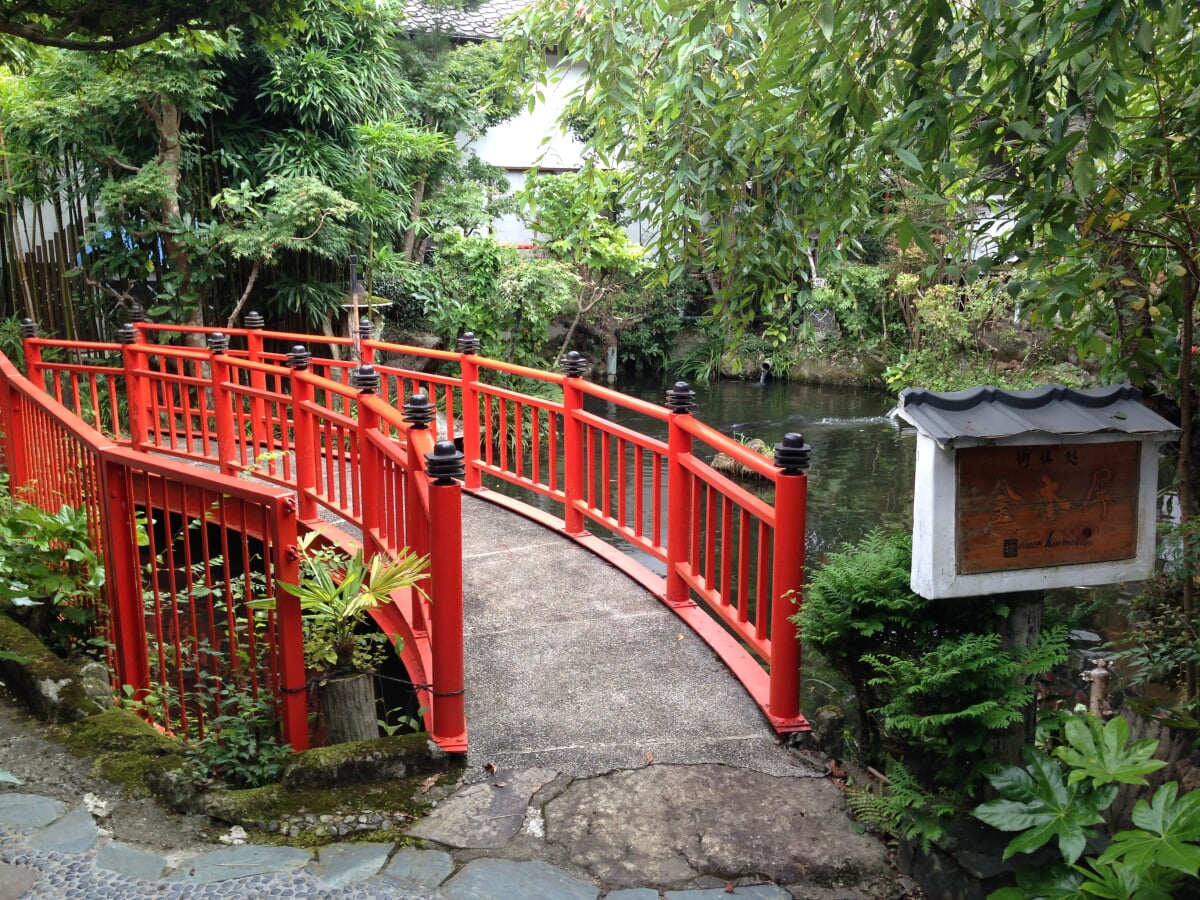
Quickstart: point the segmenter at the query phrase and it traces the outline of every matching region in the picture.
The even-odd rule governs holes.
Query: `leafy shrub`
[[[968,797],[980,782],[990,738],[1024,719],[1034,706],[1033,678],[1065,659],[1065,627],[1047,628],[1032,647],[1003,648],[998,627],[1011,609],[992,597],[986,607],[960,599],[926,600],[910,590],[911,537],[907,532],[874,530],[857,543],[831,556],[814,574],[806,588],[803,610],[793,618],[806,645],[820,653],[854,688],[864,748],[868,760],[884,767],[898,762],[914,783],[931,794],[921,809],[941,812]]]
[[[707,385],[718,375],[728,341],[728,333],[716,319],[707,318],[702,321],[694,342],[688,347],[666,361],[666,369],[671,378],[678,378],[694,384]]]
[[[415,265],[401,269],[412,302],[421,302],[429,327],[451,346],[460,334],[470,331],[481,341],[481,354],[531,363],[539,359],[538,352],[546,340],[549,321],[567,306],[578,281],[565,266],[551,261],[522,259],[514,249],[502,246],[491,238],[450,235],[444,236],[431,265]]]
[[[684,325],[684,316],[692,301],[690,285],[681,280],[665,285],[658,279],[643,277],[624,291],[619,305],[627,322],[620,334],[620,354],[622,363],[629,366],[659,370],[665,365]]]
[[[825,273],[829,287],[821,292],[821,298],[835,314],[839,325],[843,331],[859,340],[883,337],[887,329],[885,323],[897,324],[903,321],[898,308],[888,308],[893,302],[887,292],[888,273],[883,269],[872,266],[843,265],[831,268]]]
[[[49,513],[36,506],[13,501],[6,494],[0,504],[0,596],[10,607],[14,616],[34,632],[54,652],[67,657],[92,649],[95,639],[96,606],[104,586],[104,567],[92,546],[86,510],[75,510],[64,504],[56,513]]]
[[[1025,747],[1025,767],[1006,767],[988,778],[1001,796],[975,808],[974,815],[996,829],[1017,833],[1003,852],[1005,860],[1056,843],[1063,862],[1018,868],[1017,886],[992,893],[993,900],[1030,900],[1043,897],[1070,898],[1106,897],[1127,900],[1170,900],[1185,877],[1196,878],[1200,870],[1200,790],[1179,794],[1179,784],[1169,781],[1156,790],[1150,800],[1138,799],[1131,817],[1135,828],[1116,832],[1102,853],[1083,855],[1105,821],[1103,814],[1114,801],[1119,784],[1147,785],[1144,776],[1166,764],[1152,758],[1158,741],[1146,740],[1130,744],[1128,723],[1118,716],[1105,724],[1091,716],[1067,719],[1058,744],[1051,752],[1033,746]]]
[[[206,689],[220,712],[207,721],[204,736],[187,744],[184,771],[187,778],[197,785],[232,789],[253,788],[277,782],[292,751],[290,745],[278,743],[275,709],[268,700],[243,689],[222,690],[219,682],[209,683]]]
[[[1015,389],[1029,388],[1052,381],[1079,387],[1089,382],[1086,374],[1072,366],[1055,364],[1039,350],[1027,355],[1019,367],[999,368],[993,354],[980,348],[977,337],[982,331],[1010,329],[1015,312],[1015,300],[998,283],[981,280],[966,286],[940,284],[917,289],[911,277],[899,276],[895,293],[913,320],[910,329],[910,347],[884,374],[885,381],[893,388],[916,386],[939,391],[952,391],[982,384],[998,384]]]
[[[1181,526],[1174,526],[1164,537],[1164,557],[1168,560],[1162,571],[1144,584],[1141,591],[1131,599],[1126,610],[1128,626],[1118,645],[1106,647],[1125,670],[1130,672],[1130,684],[1137,685],[1153,683],[1175,689],[1184,682],[1187,664],[1200,665],[1200,646],[1194,637],[1200,624],[1200,615],[1189,623],[1184,613],[1182,595],[1184,579],[1197,570],[1200,560],[1192,559],[1185,566],[1182,554],[1186,545],[1194,556],[1200,543],[1200,522],[1193,518]],[[1181,540],[1184,527],[1192,532],[1190,542]]]
[[[0,319],[0,351],[15,365],[24,370],[24,346],[20,328],[20,318],[15,316]]]
[[[402,267],[390,272],[375,274],[372,279],[371,290],[372,295],[388,302],[390,306],[386,307],[384,314],[387,320],[401,328],[410,328],[420,325],[424,320],[424,310],[425,302],[421,282],[424,267],[418,264],[405,262]]]

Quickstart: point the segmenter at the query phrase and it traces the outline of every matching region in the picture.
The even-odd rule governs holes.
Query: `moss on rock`
[[[282,778],[283,785],[291,791],[325,787],[331,788],[360,783],[384,781],[445,770],[449,757],[432,743],[424,733],[384,737],[368,741],[344,743],[297,753],[286,762]]]
[[[87,692],[79,680],[76,669],[47,649],[33,632],[7,616],[0,615],[0,647],[19,657],[19,660],[0,660],[0,677],[26,704],[39,719],[52,722],[68,722],[95,714],[100,708]]]
[[[162,793],[156,786],[162,783],[168,774],[180,768],[183,763],[181,742],[163,734],[128,710],[109,709],[59,729],[58,736],[66,747],[78,755],[94,755],[96,773],[126,789],[131,795],[143,797]],[[179,804],[168,802],[174,808],[179,808]]]
[[[153,756],[162,756],[180,753],[182,744],[177,740],[163,734],[129,710],[115,708],[110,709],[64,727],[61,731],[65,745],[77,752],[112,751],[135,752]]]
[[[404,829],[427,809],[426,789],[431,787],[428,777],[412,776],[377,783],[352,785],[335,789],[288,790],[280,784],[245,790],[215,791],[198,797],[193,809],[216,820],[241,826],[253,835],[256,842],[284,844],[308,847],[342,839],[393,841],[403,838]],[[454,778],[453,773],[445,773],[438,781]]]

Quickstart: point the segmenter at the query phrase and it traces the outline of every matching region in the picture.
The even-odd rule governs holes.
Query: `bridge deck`
[[[721,762],[776,774],[803,775],[746,691],[713,652],[658,599],[580,545],[514,513],[474,497],[464,496],[464,588],[469,777],[484,777],[479,767],[489,762],[506,769],[548,768],[574,777],[657,763]]]

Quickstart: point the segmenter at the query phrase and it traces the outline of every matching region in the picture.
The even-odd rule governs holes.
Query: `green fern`
[[[830,556],[809,581],[802,611],[795,618],[803,643],[821,653],[854,688],[865,757],[882,768],[890,757],[908,764],[913,778],[928,790],[970,791],[981,782],[987,744],[1001,731],[1021,721],[1033,707],[1033,679],[1065,659],[1066,628],[1045,628],[1033,646],[1014,649],[1004,647],[998,631],[1011,610],[1003,602],[967,603],[960,600],[926,600],[910,589],[911,537],[908,533],[874,530],[856,544]]]
[[[846,793],[847,805],[859,821],[874,827],[890,837],[918,842],[925,854],[945,837],[948,822],[959,809],[958,799],[924,789],[904,765],[894,761],[887,769],[888,784],[884,785],[879,793],[868,790],[851,790]]]

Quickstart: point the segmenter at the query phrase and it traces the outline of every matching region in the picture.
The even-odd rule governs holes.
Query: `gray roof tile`
[[[1030,434],[1040,439],[1057,435],[1083,435],[1107,432],[1168,437],[1177,433],[1179,429],[1141,404],[1141,393],[1129,384],[1082,390],[1057,385],[1050,385],[1030,390],[1012,391],[990,386],[941,393],[911,387],[901,392],[899,405],[893,412],[944,447],[983,443],[990,440]]]
[[[467,9],[441,8],[411,0],[406,7],[406,23],[416,30],[442,32],[456,38],[471,40],[499,39],[501,35],[499,23],[529,4],[531,0],[490,0],[477,4],[469,4]]]

